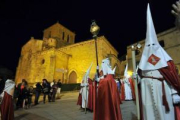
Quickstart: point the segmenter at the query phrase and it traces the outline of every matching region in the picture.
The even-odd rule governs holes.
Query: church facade
[[[34,84],[38,82],[42,82],[42,79],[46,79],[50,82],[54,80],[58,80],[61,79],[62,83],[80,83],[85,73],[89,66],[93,63],[90,74],[90,77],[92,80],[96,72],[96,63],[95,40],[93,39],[84,41],[84,42],[75,43],[75,33],[74,33],[59,23],[57,23],[44,30],[43,40],[32,38],[22,47],[21,54],[16,72],[16,79],[15,77],[16,83],[20,83],[22,79],[26,79],[30,84]],[[116,76],[120,76],[120,62],[118,58],[118,53],[117,51],[104,36],[102,36],[97,38],[98,56],[99,67],[103,58],[109,57],[110,59],[112,68],[116,66]]]

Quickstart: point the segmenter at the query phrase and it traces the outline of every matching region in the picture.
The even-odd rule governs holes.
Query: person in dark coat
[[[53,83],[51,90],[52,88],[52,97],[51,95],[52,102],[55,102],[55,97],[57,92],[58,86],[56,81],[54,81],[54,85]]]
[[[62,86],[61,80],[59,79],[57,83],[58,89],[57,90],[57,94],[56,92],[57,96],[56,94],[57,97],[55,98],[60,99],[61,86]]]
[[[22,82],[17,85],[15,89],[17,93],[18,99],[16,105],[17,109],[23,107],[23,101],[25,98],[26,88],[25,88],[27,85],[27,83],[25,79],[22,79]]]
[[[35,105],[39,104],[39,103],[38,100],[39,102],[39,97],[41,93],[42,89],[42,87],[39,82],[36,84],[35,95]]]
[[[51,87],[50,88],[50,83],[45,79],[43,79],[42,87],[44,95],[43,98],[43,100],[44,104],[46,100],[46,96],[48,96],[48,100],[50,103],[50,95],[49,95]]]

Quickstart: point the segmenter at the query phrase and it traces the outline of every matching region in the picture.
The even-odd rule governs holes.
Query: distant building
[[[175,64],[178,68],[180,71],[180,31],[175,28],[173,28],[168,30],[167,30],[161,33],[157,34],[158,40],[160,44],[171,57],[173,60]],[[133,69],[132,66],[132,60],[131,47],[132,45],[128,45],[130,46],[127,46],[127,57],[126,61],[122,62],[121,66],[123,66],[123,68],[128,61],[129,66],[128,70],[131,74]],[[139,43],[143,46],[142,47],[139,51],[136,51],[136,57],[137,65],[140,61],[143,50],[145,42],[145,40],[142,40],[138,42]],[[133,45],[135,44],[137,44],[138,43],[134,43]]]
[[[83,42],[75,43],[75,34],[60,24],[57,23],[44,30],[43,40],[31,38],[22,48],[16,73],[16,83],[20,83],[22,79],[26,79],[28,82],[33,84],[37,82],[42,82],[42,79],[45,78],[50,82],[54,79],[56,80],[61,79],[63,83],[80,83],[82,80],[84,74],[93,61],[93,65],[91,71],[90,76],[92,80],[96,72],[96,63],[95,46],[95,42],[93,39],[89,40]],[[119,74],[119,70],[120,62],[117,58],[118,54],[116,50],[104,36],[102,36],[97,38],[98,52],[98,60],[100,65],[103,58],[110,57],[112,67],[117,66],[116,72],[116,76],[120,75]]]

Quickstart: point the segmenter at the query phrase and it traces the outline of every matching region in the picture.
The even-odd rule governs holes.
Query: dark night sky
[[[145,38],[146,28],[146,14],[147,4],[148,0],[122,0],[116,1],[110,0],[106,2],[105,0],[71,0],[23,0],[1,0],[0,3],[0,57],[0,64],[14,71],[17,67],[18,61],[20,54],[21,48],[30,38],[32,35],[36,38],[42,39],[44,29],[52,25],[58,21],[63,25],[76,33],[76,42],[84,41],[93,37],[89,31],[91,23],[91,20],[95,19],[100,27],[101,28],[100,35],[104,35],[110,42],[118,51],[120,57],[126,53],[126,46]],[[173,15],[171,15],[171,6],[176,0],[150,0],[150,4],[152,15],[157,33],[161,32],[175,26],[174,25],[174,21],[175,19]]]

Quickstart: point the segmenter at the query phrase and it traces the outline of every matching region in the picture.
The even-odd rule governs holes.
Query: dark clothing
[[[48,95],[48,99],[50,103],[50,95],[49,95],[51,87],[50,88],[50,83],[46,82],[47,83],[43,83],[42,86],[44,95],[43,98],[44,104],[46,100],[46,96]]]
[[[58,85],[56,84],[55,83],[52,87],[52,94],[51,98],[53,102],[55,101],[55,97],[57,92]]]
[[[38,83],[36,84],[35,95],[35,105],[39,104],[38,103],[39,97],[41,93],[42,89],[42,85],[41,87],[40,83]]]
[[[62,83],[61,82],[57,82],[57,85],[60,89],[62,85]]]
[[[28,91],[26,87],[20,83],[16,89],[18,90],[19,95],[18,96],[18,100],[16,106],[18,107],[22,107],[23,103],[23,101],[27,99],[28,97]],[[27,103],[26,102],[26,104],[27,104]]]
[[[33,91],[33,87],[31,90],[31,87],[28,91],[28,95],[27,98],[29,107],[30,106],[32,102]]]

